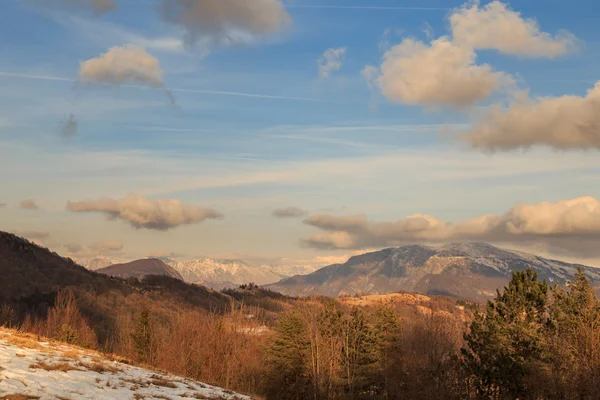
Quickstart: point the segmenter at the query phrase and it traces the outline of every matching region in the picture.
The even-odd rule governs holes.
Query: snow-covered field
[[[92,351],[53,342],[40,342],[34,336],[19,334],[13,331],[0,328],[0,398],[10,395],[23,395],[23,399],[39,399],[43,400],[66,399],[74,400],[93,399],[188,399],[251,399],[248,397],[216,387],[175,376],[132,366],[124,363],[108,359],[102,354]]]

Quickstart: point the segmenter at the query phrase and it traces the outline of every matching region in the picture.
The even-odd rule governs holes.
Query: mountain
[[[186,282],[200,283],[210,287],[217,286],[221,288],[246,284],[251,282],[260,285],[268,284],[280,281],[283,278],[292,276],[301,273],[308,273],[315,270],[309,267],[301,266],[275,265],[277,266],[265,265],[252,265],[240,260],[221,260],[206,258],[183,261],[165,261],[172,267],[179,272]]]
[[[110,256],[102,255],[98,255],[93,257],[72,257],[75,262],[80,265],[88,269],[93,271],[101,269],[115,264],[119,264],[127,262],[126,260],[119,258]]]
[[[158,259],[149,258],[137,260],[127,263],[113,265],[99,269],[96,272],[115,277],[126,278],[134,277],[140,279],[146,276],[151,275],[167,276],[178,279],[184,280],[182,276],[175,269]]]
[[[316,294],[334,297],[358,294],[382,294],[400,291],[425,293],[431,295],[449,295],[477,301],[489,299],[495,295],[497,289],[507,284],[513,270],[520,270],[530,267],[550,283],[564,284],[571,279],[580,267],[596,288],[600,288],[600,269],[553,260],[517,251],[504,250],[485,243],[455,243],[440,247],[413,245],[386,249],[353,257],[343,264],[337,264],[325,267],[307,275],[300,275],[285,279],[277,283],[264,286],[268,289],[292,296],[304,296]]]

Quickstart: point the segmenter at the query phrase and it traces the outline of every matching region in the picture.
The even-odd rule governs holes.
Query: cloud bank
[[[161,199],[151,200],[145,197],[137,195],[129,195],[124,198],[117,200],[105,198],[93,201],[67,202],[66,210],[74,212],[95,212],[105,214],[109,219],[114,220],[118,219],[128,223],[136,229],[146,229],[164,231],[186,225],[200,223],[208,219],[219,219],[224,216],[215,210],[186,205],[177,199]]]
[[[578,252],[581,256],[600,255],[600,248],[596,245],[600,237],[600,202],[596,199],[588,196],[556,202],[544,202],[537,204],[518,204],[502,215],[494,215],[490,214],[455,223],[446,222],[429,215],[417,214],[392,222],[370,222],[365,215],[346,216],[314,215],[306,219],[304,223],[324,231],[303,239],[302,244],[306,247],[322,249],[358,249],[397,246],[413,242],[438,243],[454,241],[483,241],[518,244],[532,241],[548,244],[554,253]]]
[[[319,76],[322,78],[326,78],[330,76],[332,72],[340,70],[343,64],[343,57],[345,56],[347,49],[345,48],[329,48],[324,53],[317,61],[319,72]]]
[[[290,24],[291,19],[280,0],[225,0],[162,0],[160,11],[163,20],[183,28],[186,32],[186,43],[193,44],[202,38],[207,39],[215,44],[237,43],[244,42],[248,35],[255,37],[259,37],[279,31]]]
[[[575,51],[577,39],[571,33],[563,31],[554,36],[541,30],[537,22],[533,19],[524,19],[519,13],[512,10],[500,1],[493,1],[481,8],[477,0],[466,4],[453,12],[449,18],[451,26],[453,41],[459,45],[467,46],[474,49],[491,50],[496,50],[502,53],[531,58],[554,58]]]
[[[293,218],[300,217],[306,215],[305,211],[297,207],[287,207],[285,208],[280,208],[273,210],[272,214],[274,217],[281,218]]]
[[[520,148],[528,148],[537,145],[543,145],[558,149],[600,149],[600,81],[583,97],[567,95],[559,97],[542,97],[535,99],[524,97],[511,103],[507,109],[497,105],[489,108],[478,122],[472,128],[460,137],[473,147],[488,151],[509,150]]]
[[[26,199],[28,200],[24,200],[19,203],[19,207],[22,209],[29,210],[37,210],[40,208],[39,207],[33,199]]]

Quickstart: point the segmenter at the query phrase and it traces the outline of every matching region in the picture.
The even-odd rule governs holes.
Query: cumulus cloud
[[[379,222],[369,221],[364,215],[348,216],[315,215],[307,218],[304,222],[323,231],[302,240],[303,246],[324,249],[356,249],[395,246],[416,242],[435,243],[454,241],[483,241],[518,244],[535,242],[547,244],[558,251],[600,255],[600,248],[596,245],[600,237],[600,202],[596,199],[588,196],[556,202],[544,202],[537,204],[518,204],[502,215],[494,215],[490,214],[455,223],[446,222],[429,215],[415,214],[394,222]]]
[[[122,250],[124,246],[122,242],[118,241],[108,241],[110,242],[95,243],[88,245],[89,249],[95,252],[100,253],[113,252],[117,252]]]
[[[469,46],[476,49],[488,49],[497,50],[503,53],[533,58],[538,57],[554,58],[565,54],[574,50],[576,46],[576,37],[569,32],[563,31],[554,36],[541,30],[537,22],[533,19],[525,19],[517,12],[512,10],[500,1],[492,1],[483,7],[479,6],[479,1],[473,1],[454,11],[449,17],[454,41],[458,44]]]
[[[343,57],[345,56],[347,49],[345,48],[331,48],[326,50],[323,54],[317,61],[319,72],[319,76],[322,78],[326,78],[330,76],[332,72],[340,70],[343,64]]]
[[[509,150],[519,148],[527,148],[537,145],[543,145],[558,149],[586,149],[593,148],[600,149],[600,81],[591,89],[585,97],[573,96],[529,98],[525,96],[512,102],[507,109],[499,105],[490,107],[473,127],[461,137],[474,147],[490,151],[499,150]]]
[[[392,101],[415,105],[462,107],[473,105],[491,96],[493,92],[512,85],[513,79],[510,75],[494,71],[492,67],[486,64],[476,65],[476,53],[471,47],[457,45],[446,37],[440,37],[429,44],[413,39],[404,39],[400,44],[393,47],[384,54],[382,63],[378,72],[369,66],[362,72],[364,76],[379,87],[383,95]]]
[[[19,207],[22,209],[31,210],[38,210],[39,208],[40,207],[36,204],[35,200],[29,199],[25,200],[24,200],[19,203]]]
[[[297,207],[287,207],[285,208],[280,208],[273,210],[272,214],[274,217],[281,218],[292,218],[304,216],[306,213],[305,211]]]
[[[147,229],[164,231],[184,225],[199,223],[209,219],[220,219],[224,215],[214,210],[201,208],[183,204],[179,199],[159,199],[153,200],[137,195],[130,195],[118,200],[105,198],[93,201],[67,202],[66,210],[74,212],[95,212],[105,214],[109,219],[114,220],[118,219],[126,222],[138,229]]]
[[[135,84],[156,88],[163,87],[163,71],[157,58],[147,53],[142,46],[131,44],[127,44],[123,46],[116,46],[111,48],[105,53],[95,58],[82,62],[80,66],[79,77],[79,81],[94,84],[108,84],[112,85]]]
[[[77,120],[73,114],[70,114],[67,120],[62,123],[61,131],[63,136],[65,137],[69,137],[74,136],[77,132],[78,123]]]
[[[186,40],[187,44],[193,44],[203,37],[216,44],[231,43],[238,43],[247,41],[247,36],[258,37],[279,31],[289,25],[291,19],[280,0],[225,0],[162,0],[161,15],[164,20],[181,27],[186,30]]]

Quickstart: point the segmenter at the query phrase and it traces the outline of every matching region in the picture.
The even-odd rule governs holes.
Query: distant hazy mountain
[[[159,259],[148,258],[134,261],[128,263],[112,265],[98,270],[96,272],[111,276],[123,278],[131,278],[129,277],[142,278],[148,275],[164,275],[179,279],[184,280],[182,276],[174,269]]]
[[[520,270],[530,267],[550,283],[565,284],[576,272],[580,266],[596,288],[600,287],[600,269],[552,260],[525,253],[500,249],[485,243],[458,243],[439,247],[434,247],[415,245],[386,249],[353,257],[343,264],[337,264],[325,267],[307,275],[288,278],[274,284],[266,285],[266,288],[288,295],[301,296],[316,294],[335,297],[342,295],[365,294],[382,294],[398,291],[419,292],[432,295],[449,295],[474,300],[485,300],[494,296],[497,288],[501,288],[507,284],[513,270]]]
[[[184,261],[163,260],[180,273],[184,280],[188,282],[200,283],[210,287],[229,287],[233,285],[245,284],[252,282],[256,284],[261,285],[277,282],[283,278],[295,275],[301,273],[309,273],[315,270],[315,268],[304,266],[296,266],[280,265],[276,266],[264,265],[254,266],[240,260],[219,260],[207,258]]]
[[[102,255],[98,255],[93,257],[72,257],[73,260],[78,264],[90,270],[96,270],[107,267],[111,265],[123,263],[129,261],[116,257]]]

